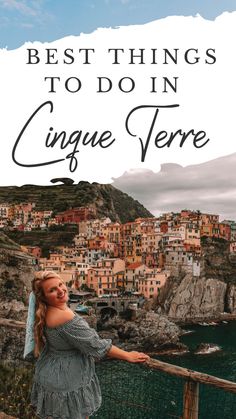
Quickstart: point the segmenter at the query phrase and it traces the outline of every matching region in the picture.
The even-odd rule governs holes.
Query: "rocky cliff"
[[[216,317],[225,310],[225,299],[227,284],[219,280],[211,278],[203,278],[193,277],[188,273],[181,282],[172,298],[165,302],[165,306],[167,309],[169,317],[180,319],[208,318]]]
[[[236,260],[235,256],[229,253],[229,243],[224,240],[210,239],[203,238],[202,243],[201,272],[200,277],[196,277],[188,273],[179,278],[171,277],[165,287],[162,293],[161,301],[165,311],[170,318],[181,320],[216,318],[222,313],[226,312],[230,314],[236,313]]]
[[[33,278],[34,267],[32,258],[21,250],[20,246],[15,243],[0,231],[0,317],[20,319],[25,309],[25,304],[27,304],[28,295],[31,288],[31,281]]]
[[[34,269],[32,258],[20,250],[20,246],[15,243],[0,231],[0,358],[4,360],[13,360],[22,358],[25,330],[25,321],[27,313],[27,303],[29,292],[31,288],[31,281],[33,278]]]
[[[27,253],[23,252],[20,246],[7,237],[4,233],[0,232],[0,299],[4,298],[4,300],[10,301],[15,298],[15,299],[20,301],[24,300],[25,296],[28,292],[31,287],[31,281],[33,277],[34,267],[33,263],[34,259],[29,255]]]

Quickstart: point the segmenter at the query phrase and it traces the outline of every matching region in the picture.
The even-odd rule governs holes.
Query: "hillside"
[[[78,232],[77,226],[73,225],[71,227],[68,225],[66,225],[67,231],[62,230],[56,231],[52,231],[51,229],[47,230],[34,230],[29,232],[19,231],[8,231],[7,234],[10,240],[16,242],[20,245],[27,246],[39,246],[42,250],[42,257],[48,257],[50,251],[52,251],[55,247],[62,246],[70,246],[73,244],[73,240],[75,236]]]
[[[51,209],[56,213],[73,207],[88,206],[92,206],[96,208],[98,217],[108,216],[113,221],[118,221],[122,223],[135,220],[140,217],[152,217],[152,214],[140,203],[121,191],[108,184],[91,183],[82,181],[77,184],[64,184],[48,186],[25,185],[20,187],[12,186],[4,187],[0,187],[0,204],[7,202],[12,203],[31,202],[35,202],[37,210]]]
[[[1,313],[10,309],[4,305],[8,302],[11,302],[13,299],[22,302],[26,302],[29,288],[31,288],[31,281],[33,278],[34,266],[32,257],[31,257],[22,251],[19,245],[7,237],[4,233],[0,232],[0,308],[0,317],[5,317]]]

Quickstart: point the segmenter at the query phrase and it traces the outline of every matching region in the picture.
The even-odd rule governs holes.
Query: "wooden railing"
[[[225,391],[233,393],[236,393],[236,383],[223,379],[217,378],[217,377],[198,372],[188,369],[174,365],[157,360],[151,358],[146,364],[150,368],[159,370],[168,374],[172,375],[177,376],[185,380],[183,391],[183,410],[182,419],[198,419],[199,415],[199,384],[202,384],[211,386],[216,387]]]

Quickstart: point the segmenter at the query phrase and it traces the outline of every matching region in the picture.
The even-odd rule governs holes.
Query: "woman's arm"
[[[147,361],[151,358],[148,355],[140,352],[132,351],[131,352],[125,351],[113,345],[112,345],[110,350],[106,353],[109,358],[113,358],[122,360],[133,363],[142,363]]]

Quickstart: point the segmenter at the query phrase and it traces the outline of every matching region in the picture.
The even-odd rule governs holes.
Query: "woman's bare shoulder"
[[[46,326],[51,327],[56,327],[62,325],[67,322],[73,319],[75,315],[72,310],[68,308],[67,310],[61,310],[55,307],[51,307],[47,309],[46,318],[45,317],[46,322]]]

